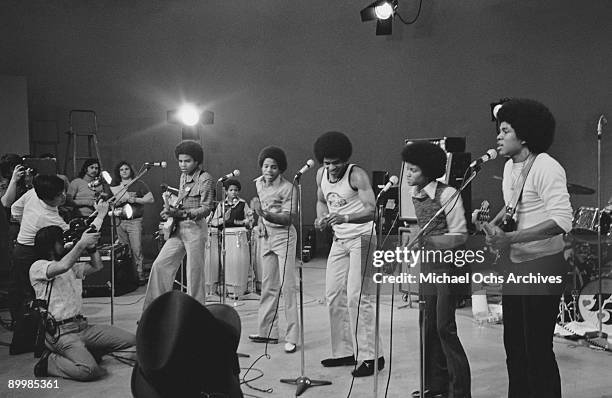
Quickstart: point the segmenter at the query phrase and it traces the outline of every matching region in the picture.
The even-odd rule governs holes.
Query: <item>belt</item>
[[[68,323],[75,322],[79,320],[86,320],[87,318],[81,315],[76,315],[76,316],[62,320],[62,321],[57,322],[57,325],[60,326]]]

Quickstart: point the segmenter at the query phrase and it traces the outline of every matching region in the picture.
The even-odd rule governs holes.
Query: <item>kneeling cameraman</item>
[[[89,274],[101,270],[103,266],[100,255],[95,249],[100,235],[95,232],[85,232],[70,252],[65,253],[62,228],[58,226],[48,226],[39,230],[35,237],[35,245],[39,259],[32,264],[29,273],[31,283],[39,300],[48,300],[48,319],[46,323],[46,346],[49,351],[45,351],[34,369],[35,377],[56,376],[83,381],[99,379],[105,372],[98,364],[103,355],[135,346],[135,335],[110,325],[89,325],[86,318],[82,316],[82,279]],[[87,251],[91,256],[91,263],[76,262],[83,251]]]

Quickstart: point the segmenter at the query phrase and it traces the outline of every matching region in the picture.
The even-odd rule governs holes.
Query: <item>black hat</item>
[[[242,397],[237,376],[240,372],[236,352],[240,337],[240,319],[235,309],[223,304],[216,304],[205,307],[188,295],[177,291],[171,291],[160,296],[149,305],[141,317],[137,331],[137,353],[138,361],[132,373],[131,384],[132,395],[136,398],[164,398],[168,397],[199,398],[207,393],[230,397]]]

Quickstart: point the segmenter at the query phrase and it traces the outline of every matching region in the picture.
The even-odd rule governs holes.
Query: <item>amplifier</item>
[[[115,286],[115,296],[119,296],[133,291],[137,289],[138,285],[137,277],[130,253],[127,245],[119,244],[115,244],[113,248],[115,256],[115,267],[114,271]],[[103,269],[86,277],[83,281],[83,297],[110,297],[111,289],[111,245],[106,245],[99,248],[103,264]],[[79,261],[89,262],[91,257],[81,257]]]

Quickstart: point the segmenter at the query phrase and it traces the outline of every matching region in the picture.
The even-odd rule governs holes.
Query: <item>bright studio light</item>
[[[195,126],[199,122],[200,116],[200,112],[194,105],[190,104],[185,104],[180,107],[178,111],[178,118],[184,125],[189,126]]]
[[[378,19],[384,20],[388,19],[393,15],[394,11],[394,9],[392,5],[388,2],[385,2],[376,6],[374,9],[375,14]]]

